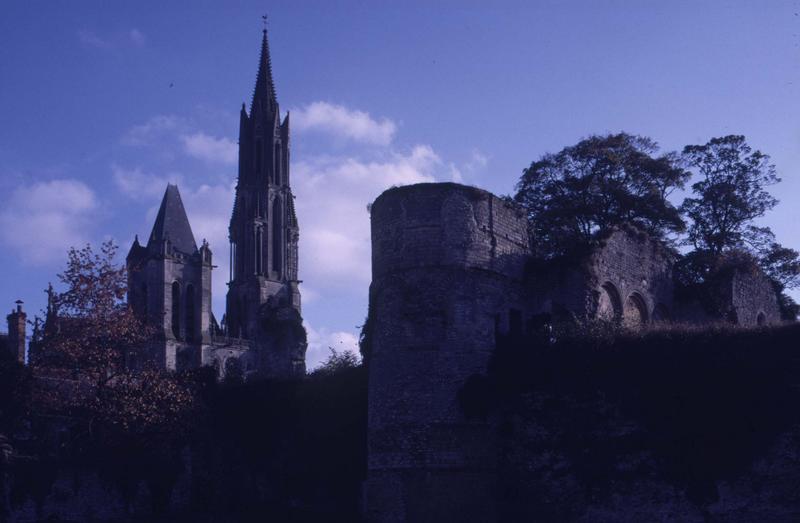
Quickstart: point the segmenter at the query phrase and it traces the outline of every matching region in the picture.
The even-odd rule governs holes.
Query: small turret
[[[26,322],[27,316],[22,307],[23,302],[17,299],[15,309],[7,316],[8,328],[8,350],[11,352],[11,356],[21,363],[25,363],[26,346],[25,342],[26,338]]]

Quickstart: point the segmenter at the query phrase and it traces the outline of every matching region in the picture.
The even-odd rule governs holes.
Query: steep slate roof
[[[251,117],[257,105],[255,100],[262,99],[264,108],[272,109],[277,106],[277,102],[274,84],[272,74],[271,61],[266,29],[264,30],[256,84],[253,97],[253,101],[251,105]]]
[[[177,185],[168,184],[148,242],[148,247],[168,239],[175,249],[185,254],[194,254],[197,250],[196,243],[180,196]]]

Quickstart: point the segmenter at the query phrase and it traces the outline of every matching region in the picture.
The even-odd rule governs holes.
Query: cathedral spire
[[[251,116],[258,106],[261,101],[262,107],[272,109],[276,107],[277,103],[273,79],[270,53],[266,27],[263,32],[262,44],[256,83],[251,108]]]

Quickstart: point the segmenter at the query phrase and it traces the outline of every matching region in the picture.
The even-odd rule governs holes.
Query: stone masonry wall
[[[671,316],[673,307],[673,285],[672,274],[674,257],[657,242],[652,240],[644,233],[624,229],[613,232],[592,255],[590,259],[591,276],[590,287],[599,299],[596,314],[602,314],[603,299],[616,289],[621,302],[623,318],[631,322],[649,323],[653,319],[665,319]]]
[[[763,273],[756,269],[748,271],[742,270],[735,271],[731,279],[731,299],[733,309],[736,313],[738,325],[749,327],[760,325],[776,324],[782,321],[774,289]]]
[[[542,271],[528,271],[528,285],[532,309],[534,313],[570,314],[580,318],[623,319],[630,323],[648,323],[672,317],[673,301],[673,282],[672,278],[673,256],[657,242],[648,238],[646,234],[630,229],[618,229],[601,241],[587,254],[572,260],[560,260]]]
[[[520,316],[524,303],[521,280],[528,248],[525,218],[517,208],[484,191],[455,184],[423,184],[387,190],[372,205],[373,277],[370,293],[373,333],[369,356],[367,517],[374,521],[420,521],[492,519],[497,470],[492,437],[486,423],[464,421],[457,404],[457,393],[467,376],[484,371],[495,343],[495,329],[506,328],[510,317]]]

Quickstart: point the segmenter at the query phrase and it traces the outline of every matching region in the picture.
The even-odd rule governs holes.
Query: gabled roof
[[[189,255],[194,254],[197,250],[195,241],[177,186],[172,184],[168,184],[150,236],[148,242],[148,248],[158,244],[165,240],[169,240],[174,249]]]

